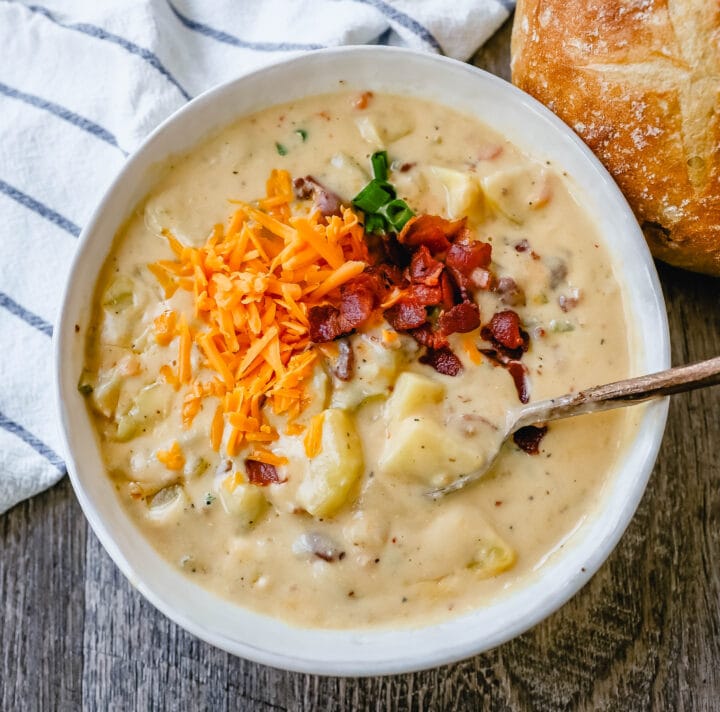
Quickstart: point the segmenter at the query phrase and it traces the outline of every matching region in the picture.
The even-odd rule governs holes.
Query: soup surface
[[[592,511],[638,417],[621,411],[576,418],[526,433],[507,444],[485,479],[436,501],[426,493],[482,466],[520,400],[538,400],[629,375],[628,338],[622,299],[608,256],[566,176],[549,164],[537,164],[477,120],[436,104],[406,97],[341,92],[281,105],[242,119],[193,151],[170,160],[161,180],[120,231],[98,284],[81,387],[93,414],[108,471],[124,507],[155,548],[194,582],[246,607],[304,626],[346,627],[425,624],[474,609],[529,579]]]

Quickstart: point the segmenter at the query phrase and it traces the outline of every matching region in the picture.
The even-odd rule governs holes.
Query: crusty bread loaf
[[[720,33],[720,2],[716,0],[518,0],[512,39],[512,75],[514,83],[543,102],[579,134],[612,173],[634,209],[653,253],[670,264],[720,276]]]

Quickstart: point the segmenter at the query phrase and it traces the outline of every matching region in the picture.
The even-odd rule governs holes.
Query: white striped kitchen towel
[[[59,450],[53,402],[51,337],[62,287],[83,224],[127,156],[158,123],[199,93],[271,60],[298,52],[345,44],[380,43],[406,46],[466,60],[501,24],[511,12],[515,0],[325,0],[45,0],[39,2],[0,0],[0,233],[4,255],[0,265],[0,513],[56,482],[66,472]]]

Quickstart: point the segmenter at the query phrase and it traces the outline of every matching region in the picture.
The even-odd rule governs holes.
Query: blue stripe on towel
[[[37,315],[31,312],[16,302],[5,293],[0,292],[0,307],[2,307],[28,324],[47,336],[52,337],[53,331],[53,326]]]
[[[354,0],[358,2],[374,7],[378,10],[390,20],[400,25],[422,39],[425,42],[440,53],[445,54],[439,42],[429,30],[413,18],[387,3],[382,0]]]
[[[167,3],[173,13],[184,26],[189,29],[216,40],[234,46],[259,51],[273,52],[274,51],[289,51],[323,49],[324,45],[314,44],[282,43],[258,42],[253,42],[244,40],[220,30],[215,29],[209,26],[192,19],[184,15],[168,0]]]
[[[0,193],[4,194],[11,198],[20,204],[56,225],[75,237],[79,236],[81,229],[71,221],[42,203],[0,179]]]
[[[59,26],[89,35],[100,40],[111,42],[121,47],[130,53],[141,58],[148,63],[176,87],[183,97],[188,101],[192,99],[191,95],[187,92],[165,67],[156,55],[149,50],[138,45],[122,37],[109,32],[98,26],[85,23],[65,23],[59,20],[49,9],[36,5],[25,6],[30,11],[40,14]]]
[[[118,149],[127,155],[120,147],[114,135],[106,129],[92,121],[62,106],[46,100],[38,96],[26,93],[0,82],[0,93],[46,111],[66,121]]]
[[[9,418],[0,411],[0,427],[19,438],[50,462],[54,466],[63,473],[67,472],[64,462],[56,452],[42,441],[19,424]]]

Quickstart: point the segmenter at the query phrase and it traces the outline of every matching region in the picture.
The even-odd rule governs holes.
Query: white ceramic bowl
[[[483,652],[525,631],[557,609],[586,583],[613,550],[637,507],[656,457],[666,420],[666,401],[646,407],[636,440],[622,458],[595,510],[531,582],[494,604],[457,619],[419,629],[330,631],[296,628],[231,604],[197,586],[155,552],[123,511],[104,469],[95,434],[77,385],[83,362],[83,345],[96,278],[120,225],[152,186],[158,165],[171,154],[189,149],[213,131],[247,113],[304,96],[334,91],[344,79],[343,88],[370,89],[425,97],[473,115],[507,137],[531,156],[563,167],[574,180],[611,254],[635,336],[632,370],[639,374],[669,367],[669,340],[664,304],[654,265],[632,212],[611,177],[573,132],[539,103],[502,80],[457,61],[390,48],[354,47],[312,53],[251,73],[200,96],[163,123],[128,160],[83,231],[65,295],[56,336],[57,398],[69,472],[78,498],[89,521],[106,550],[134,586],[163,613],[195,635],[234,654],[280,668],[322,674],[363,675],[395,673],[431,667]]]

